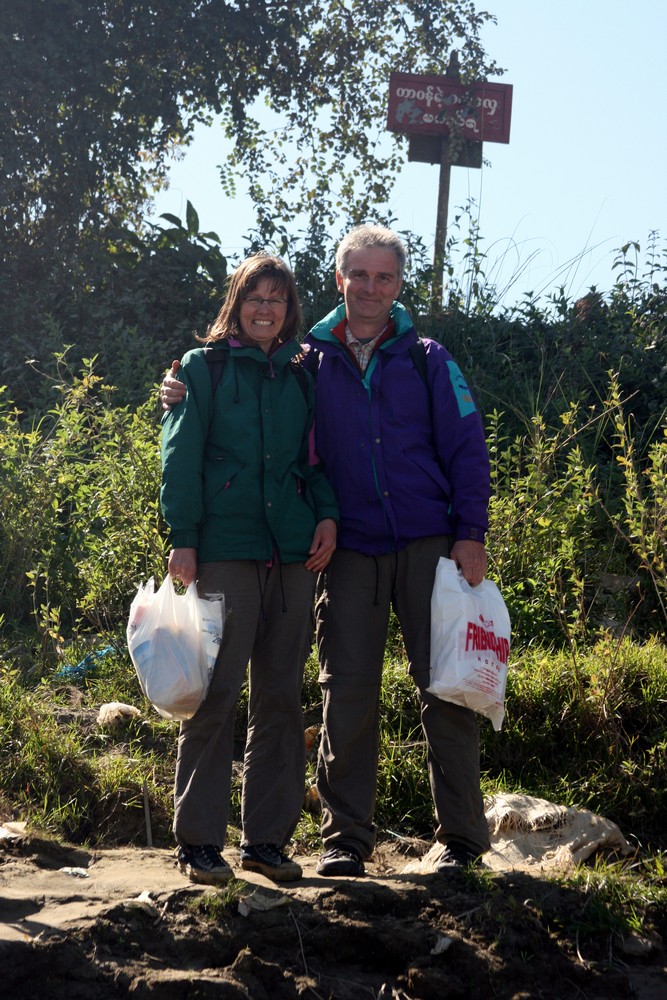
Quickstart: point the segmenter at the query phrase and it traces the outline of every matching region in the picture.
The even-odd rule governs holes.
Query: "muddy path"
[[[172,850],[128,847],[87,851],[26,836],[0,844],[0,996],[5,1000],[109,1000],[126,997],[172,1000],[289,1000],[300,997],[322,1000],[445,1000],[449,998],[560,998],[666,1000],[667,985],[664,953],[657,938],[648,948],[606,933],[584,933],[585,902],[574,891],[545,878],[514,871],[472,878],[460,872],[442,875],[403,871],[409,858],[394,845],[381,844],[364,880],[324,879],[315,873],[316,857],[299,858],[305,873],[300,882],[278,886],[262,876],[238,871],[239,879],[222,892],[192,885],[177,870]]]

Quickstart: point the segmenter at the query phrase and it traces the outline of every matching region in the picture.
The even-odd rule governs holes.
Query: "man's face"
[[[354,250],[348,256],[345,275],[336,272],[337,287],[344,297],[348,322],[353,333],[356,327],[378,326],[377,333],[387,324],[393,301],[397,298],[402,285],[396,256],[392,250],[375,247]]]

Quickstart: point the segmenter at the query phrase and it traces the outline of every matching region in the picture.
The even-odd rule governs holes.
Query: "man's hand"
[[[176,374],[180,368],[180,360],[174,360],[170,369],[165,376],[160,388],[160,397],[163,410],[168,411],[185,397],[186,391],[185,385],[177,379]]]
[[[317,573],[326,568],[336,547],[337,527],[336,522],[332,519],[327,518],[317,523],[309,553],[309,559],[304,563],[307,570]]]
[[[485,576],[487,567],[487,553],[483,543],[472,540],[457,540],[451,550],[450,558],[456,562],[464,577],[471,586],[476,586],[481,583]]]
[[[183,548],[173,548],[170,553],[168,561],[168,573],[172,579],[181,581],[183,585],[187,586],[196,579],[197,563],[197,548],[181,547]]]

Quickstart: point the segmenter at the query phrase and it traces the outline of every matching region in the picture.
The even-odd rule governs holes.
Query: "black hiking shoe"
[[[302,868],[294,861],[285,855],[275,844],[256,844],[242,847],[240,853],[241,867],[246,870],[259,872],[276,881],[293,881],[302,877]]]
[[[445,873],[457,869],[465,869],[479,865],[481,858],[480,854],[460,842],[452,841],[444,846],[441,854],[436,864],[436,872],[441,873]]]
[[[213,845],[183,845],[178,848],[177,854],[179,870],[193,882],[200,884],[218,885],[228,883],[234,876],[232,869],[222,856],[218,848]]]
[[[346,845],[339,845],[330,848],[321,855],[316,870],[319,875],[330,877],[360,877],[365,875],[364,863],[359,853],[356,849]]]

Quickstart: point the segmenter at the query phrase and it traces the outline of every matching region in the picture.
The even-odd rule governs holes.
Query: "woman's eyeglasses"
[[[244,302],[254,308],[260,308],[264,303],[268,304],[270,308],[275,309],[287,305],[287,299],[283,297],[262,298],[262,297],[252,295],[245,298]]]

